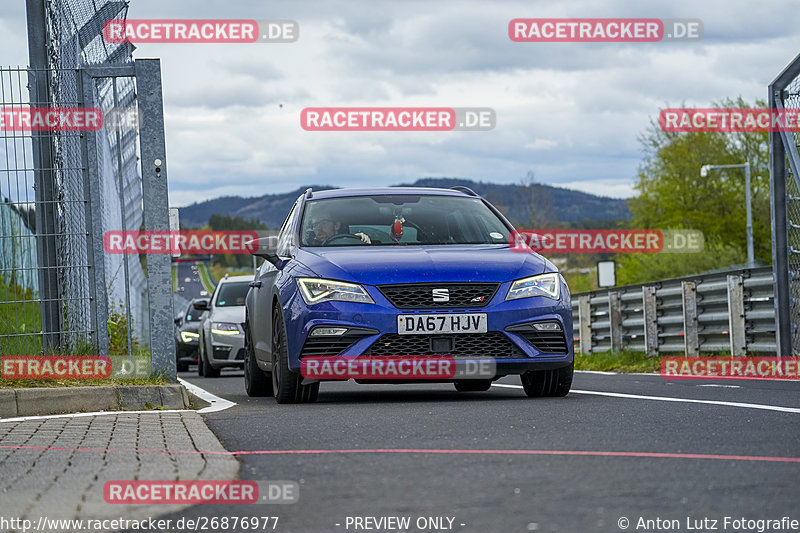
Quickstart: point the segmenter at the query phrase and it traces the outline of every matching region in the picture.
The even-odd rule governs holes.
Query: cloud
[[[775,15],[794,12],[794,0],[775,0],[767,9],[755,10],[750,3],[725,0],[690,1],[584,0],[560,4],[542,0],[504,1],[488,5],[477,0],[386,0],[377,9],[372,1],[279,1],[135,0],[130,5],[129,18],[211,18],[294,19],[300,24],[300,39],[293,44],[140,44],[136,57],[160,57],[162,62],[171,203],[178,205],[226,194],[256,195],[293,190],[304,183],[329,183],[342,186],[389,185],[426,176],[455,176],[507,183],[517,181],[532,169],[541,182],[617,197],[633,195],[632,186],[642,154],[637,139],[663,106],[702,106],[740,94],[747,102],[766,97],[766,86],[793,57],[800,32],[792,17]],[[488,132],[407,132],[341,133],[305,132],[299,125],[300,111],[310,106],[411,106],[492,107],[497,113],[497,128]],[[506,35],[509,20],[524,17],[637,18],[701,18],[704,23],[705,38],[699,42],[621,43],[514,43]],[[0,64],[27,64],[24,4],[10,3],[0,19],[0,29],[6,37],[0,56]]]

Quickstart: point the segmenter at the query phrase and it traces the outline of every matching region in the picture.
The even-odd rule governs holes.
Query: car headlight
[[[237,325],[233,323],[213,322],[211,332],[215,334],[226,335],[234,335],[239,333],[239,329]]]
[[[560,290],[560,275],[557,273],[546,273],[539,275],[520,279],[513,282],[506,296],[505,300],[510,300],[538,296],[542,296],[553,299],[558,299]]]
[[[374,300],[369,295],[361,285],[317,278],[297,278],[297,282],[302,296],[307,305],[312,305],[328,301],[339,301],[374,304]]]
[[[181,330],[180,335],[182,342],[187,343],[191,342],[198,339],[200,334],[188,331],[182,331]]]

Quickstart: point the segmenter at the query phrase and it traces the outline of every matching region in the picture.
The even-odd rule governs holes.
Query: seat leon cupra
[[[555,265],[532,250],[522,253],[512,245],[514,228],[498,210],[470,189],[391,188],[307,191],[295,201],[277,236],[260,238],[255,254],[266,259],[257,270],[246,298],[244,334],[245,389],[250,396],[274,396],[278,403],[315,402],[321,381],[303,371],[308,361],[328,358],[355,361],[386,357],[431,358],[449,358],[460,363],[472,360],[491,361],[491,375],[473,376],[450,374],[436,381],[452,381],[458,391],[487,391],[494,380],[509,375],[519,375],[528,397],[567,395],[573,377],[572,318],[569,289]],[[398,379],[373,379],[355,381],[397,383]]]

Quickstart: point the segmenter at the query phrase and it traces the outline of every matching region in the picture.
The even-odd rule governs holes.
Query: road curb
[[[153,408],[174,409],[185,409],[191,406],[186,388],[179,384],[165,385],[133,386],[96,386],[80,387],[12,389],[0,390],[0,418],[102,411],[107,410],[141,410]]]

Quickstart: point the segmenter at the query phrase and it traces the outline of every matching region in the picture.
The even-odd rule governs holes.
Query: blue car
[[[246,392],[251,396],[274,396],[278,403],[315,402],[321,381],[301,376],[301,360],[309,358],[353,356],[367,358],[390,356],[424,357],[447,356],[456,361],[491,360],[493,374],[479,379],[449,379],[458,391],[485,391],[499,377],[519,374],[527,396],[564,396],[569,392],[573,377],[572,318],[569,289],[555,266],[537,253],[513,251],[508,238],[515,229],[496,208],[468,188],[447,189],[394,187],[369,189],[307,190],[294,204],[276,237],[262,238],[255,254],[266,259],[257,270],[246,298],[244,371]],[[396,383],[392,378],[377,382]]]

